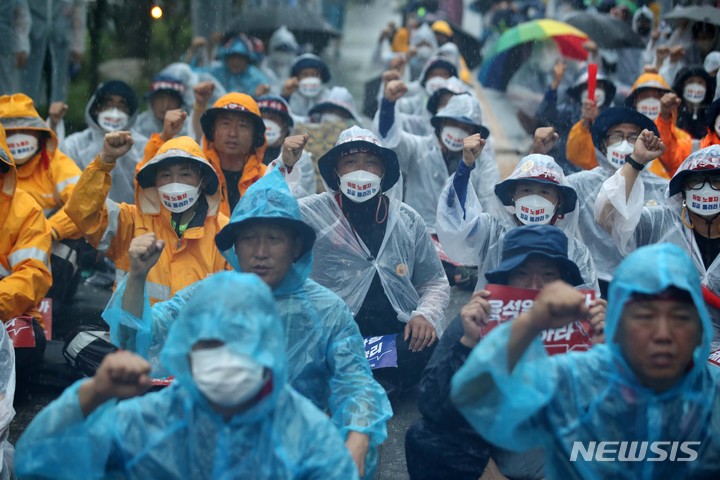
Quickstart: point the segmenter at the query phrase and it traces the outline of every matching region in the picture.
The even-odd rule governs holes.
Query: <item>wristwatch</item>
[[[630,164],[633,168],[639,171],[641,171],[644,169],[645,165],[639,163],[631,157],[631,154],[628,154],[625,159],[626,163]]]

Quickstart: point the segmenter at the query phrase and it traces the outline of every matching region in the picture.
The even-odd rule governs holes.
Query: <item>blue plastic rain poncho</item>
[[[629,256],[617,269],[610,291],[605,331],[608,344],[597,345],[587,352],[576,352],[548,357],[539,335],[529,346],[512,372],[508,372],[507,348],[511,327],[509,323],[496,328],[475,349],[452,381],[452,400],[464,416],[483,437],[503,448],[519,451],[544,445],[546,453],[545,473],[547,478],[568,479],[586,479],[714,478],[720,468],[720,397],[718,387],[717,369],[707,363],[712,335],[712,329],[695,269],[689,257],[678,246],[663,244],[643,248]],[[615,337],[625,304],[632,293],[656,294],[672,286],[690,292],[701,318],[702,340],[693,352],[693,362],[684,377],[669,390],[659,393],[642,386],[625,359]],[[668,442],[660,448],[670,453],[670,442],[696,441],[693,448],[698,454],[697,461],[587,461],[579,454],[575,463],[570,461],[574,442],[582,442],[586,448],[591,441],[661,441]],[[647,458],[658,457],[647,447]],[[689,456],[678,452],[678,458]]]
[[[644,182],[635,182],[627,199],[625,179],[619,170],[605,181],[597,195],[595,206],[596,221],[610,233],[619,251],[626,256],[638,247],[654,243],[669,242],[680,246],[691,258],[703,285],[716,295],[720,294],[720,255],[708,267],[704,263],[701,250],[698,246],[693,229],[686,227],[683,223],[683,200],[681,192],[674,194],[661,205],[644,207],[642,199],[646,196]],[[720,169],[720,145],[714,145],[698,151],[689,156],[677,170],[670,185],[694,170]],[[713,350],[720,348],[720,310],[708,305],[714,328]]]
[[[422,136],[414,135],[402,130],[402,125],[395,122],[382,139],[386,147],[395,150],[403,174],[405,194],[403,201],[417,211],[422,217],[431,233],[436,233],[436,214],[440,193],[447,182],[450,175],[448,164],[444,157],[440,141],[435,132]],[[493,186],[500,181],[499,173],[492,146],[485,147],[477,160],[477,168],[470,176],[483,208],[487,208],[493,197]],[[482,127],[482,115],[478,100],[469,95],[456,95],[449,100],[446,106],[438,111],[432,120],[456,119],[468,125],[473,124],[485,130],[483,136],[487,139],[487,130]],[[462,151],[454,154],[455,160],[462,161]]]
[[[468,183],[464,205],[457,196],[452,177],[444,187],[437,205],[437,234],[445,252],[455,261],[465,265],[479,264],[479,272],[476,290],[483,288],[486,283],[485,273],[494,269],[500,264],[503,240],[507,231],[518,226],[515,215],[515,206],[505,206],[498,195],[494,195],[489,209],[479,202],[472,182]],[[595,266],[588,248],[580,239],[577,226],[578,220],[578,208],[575,202],[570,212],[565,205],[565,213],[553,224],[562,229],[568,238],[568,256],[579,268],[585,282],[580,288],[587,288],[599,291]],[[560,167],[548,155],[532,154],[523,158],[508,178],[503,183],[531,179],[540,179],[556,183],[559,188],[569,188],[569,184]]]
[[[364,344],[358,328],[348,308],[338,296],[308,278],[312,264],[312,250],[307,250],[294,264],[282,283],[273,291],[280,314],[285,326],[289,383],[322,410],[330,413],[333,422],[345,439],[350,430],[366,434],[370,437],[371,450],[366,460],[367,478],[371,477],[377,458],[376,448],[386,439],[386,422],[393,414],[384,390],[374,379],[364,354]],[[142,320],[132,316],[121,308],[126,281],[122,280],[103,316],[111,328],[111,338],[117,345],[137,352],[156,366],[168,331],[201,284],[210,280],[199,282],[178,292],[170,301],[155,304],[151,310],[146,293]],[[297,221],[301,219],[297,201],[292,197],[280,172],[274,171],[251,186],[235,208],[229,224],[218,237],[219,248],[236,271],[241,269],[233,246],[222,245],[221,235],[233,245],[237,224],[253,218],[273,218]],[[128,328],[132,333],[132,338],[128,338]]]
[[[357,479],[357,471],[338,433],[326,416],[287,384],[287,368],[282,325],[269,289],[255,276],[224,272],[209,279],[197,289],[197,296],[188,303],[170,332],[162,354],[162,362],[176,379],[171,386],[159,392],[119,402],[109,401],[85,418],[80,408],[78,391],[83,381],[76,383],[35,418],[18,443],[16,470],[19,476],[41,476],[45,478],[106,478],[106,473],[130,479],[225,479],[238,478],[269,479]],[[236,414],[228,421],[213,409],[194,383],[189,362],[189,353],[198,340],[222,340],[236,354],[246,355],[272,371],[272,391],[244,412]]]
[[[245,41],[238,37],[230,40],[218,50],[218,55],[223,59],[219,62],[214,62],[211,66],[198,69],[198,73],[208,73],[217,79],[228,92],[234,92],[245,93],[254,97],[256,88],[261,85],[269,82],[268,77],[257,67],[252,63],[253,53]],[[242,55],[248,59],[248,64],[242,72],[236,73],[231,71],[228,67],[226,58],[231,55]]]

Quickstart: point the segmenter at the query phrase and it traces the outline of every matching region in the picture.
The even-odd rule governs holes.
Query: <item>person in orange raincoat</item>
[[[163,144],[154,157],[140,164],[136,173],[135,205],[106,200],[111,184],[111,173],[117,159],[129,151],[133,144],[130,132],[113,132],[106,134],[103,149],[84,171],[66,208],[68,216],[74,221],[88,241],[116,263],[116,282],[129,271],[128,249],[133,238],[144,235],[164,241],[165,246],[157,265],[149,273],[146,285],[151,304],[169,299],[179,290],[216,272],[230,268],[214,244],[214,237],[228,221],[227,217],[219,212],[220,198],[218,175],[203,153],[198,144],[189,137],[178,137]]]
[[[7,323],[17,317],[24,317],[31,322],[35,340],[35,348],[17,348],[15,354],[18,389],[23,389],[29,377],[35,374],[42,363],[46,343],[41,314],[37,307],[51,286],[52,281],[49,260],[52,239],[50,226],[37,202],[26,192],[17,188],[17,172],[11,153],[7,147],[4,127],[0,126],[0,232],[0,318],[5,329]]]
[[[64,206],[71,196],[81,172],[74,160],[62,152],[58,147],[58,139],[50,127],[45,123],[36,110],[32,99],[23,93],[0,96],[0,121],[6,129],[8,147],[13,156],[17,170],[17,186],[32,196],[42,209],[50,224],[53,241],[51,261],[53,277],[53,287],[47,296],[59,301],[69,301],[75,291],[80,279],[80,274],[77,263],[78,255],[89,249],[78,229],[65,213]]]

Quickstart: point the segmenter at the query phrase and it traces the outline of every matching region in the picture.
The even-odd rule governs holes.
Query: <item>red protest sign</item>
[[[596,82],[597,78],[598,66],[597,64],[592,63],[588,65],[588,83],[587,81],[588,89],[588,100],[595,101]]]
[[[26,316],[19,316],[21,317],[16,317],[5,323],[5,327],[9,337],[15,348],[34,348],[36,345],[36,341],[33,329],[32,321],[32,317]]]
[[[488,322],[483,328],[483,337],[500,324],[517,318],[520,314],[531,309],[539,290],[525,289],[493,284],[487,284],[485,289],[492,293],[488,301],[491,308],[490,318]],[[591,339],[591,327],[588,320],[579,320],[560,328],[543,330],[542,337],[547,353],[551,355],[573,351],[586,351],[592,346]],[[595,294],[592,290],[580,290],[586,297],[587,302],[593,301]]]

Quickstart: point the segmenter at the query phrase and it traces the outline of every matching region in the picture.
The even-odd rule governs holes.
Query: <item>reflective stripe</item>
[[[115,284],[118,284],[124,277],[127,273],[127,272],[121,269],[117,268],[116,267],[115,274]]]
[[[5,117],[0,119],[0,123],[7,129],[16,129],[25,127],[30,128],[39,128],[49,130],[48,126],[41,118],[32,116],[27,116],[25,117]]]
[[[0,265],[0,277],[4,277],[9,276],[12,272],[8,270],[1,264]]]
[[[77,260],[77,252],[72,248],[62,243],[58,242],[53,242],[52,250],[52,254],[56,256],[65,260],[70,263],[73,269],[73,273],[78,269]]]
[[[118,204],[109,199],[104,203],[108,213],[108,225],[100,241],[98,248],[99,251],[105,251],[109,248],[110,244],[116,235],[118,230],[118,226],[120,210]]]
[[[160,301],[165,301],[170,299],[170,287],[160,284],[152,282],[147,282],[146,287],[147,295],[152,298],[157,299]]]
[[[48,261],[48,254],[42,250],[38,248],[33,247],[15,251],[8,256],[8,260],[11,267],[13,267],[18,264],[26,260],[31,259],[39,260],[47,266],[49,266]]]
[[[79,179],[79,176],[74,176],[56,184],[56,191],[58,195],[69,185],[73,185],[76,184]]]

